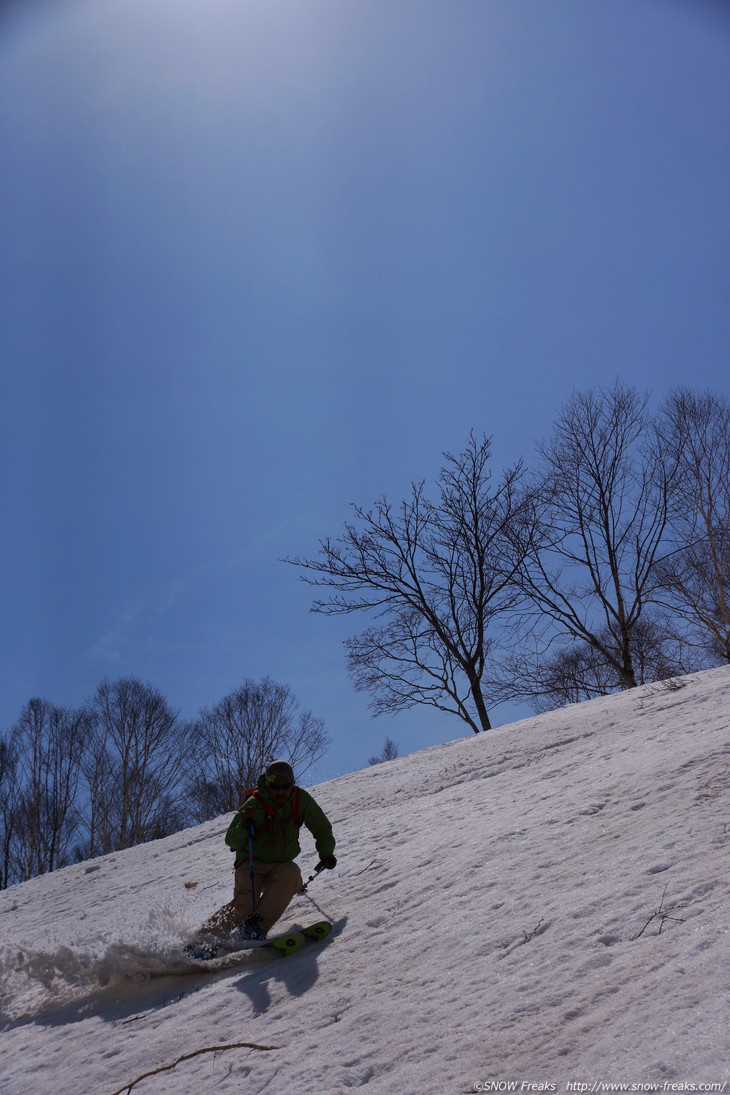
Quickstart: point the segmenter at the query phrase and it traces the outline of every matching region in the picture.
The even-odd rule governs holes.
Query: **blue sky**
[[[462,735],[461,723],[428,709],[375,721],[346,676],[342,640],[359,622],[311,615],[310,593],[281,557],[314,554],[320,538],[337,535],[353,504],[405,496],[413,479],[433,481],[445,450],[461,451],[471,429],[493,436],[496,467],[530,455],[570,391],[623,380],[662,396],[677,383],[727,393],[730,334],[730,16],[723,5],[699,0],[79,0],[31,0],[0,15],[0,315],[3,355],[0,397],[2,630],[0,641],[0,728],[8,728],[32,695],[70,706],[81,703],[105,676],[132,674],[154,683],[188,717],[251,677],[287,682],[304,706],[324,718],[335,743],[312,776],[320,780],[362,766],[389,734],[404,753]],[[504,708],[493,715],[501,723],[527,710]]]

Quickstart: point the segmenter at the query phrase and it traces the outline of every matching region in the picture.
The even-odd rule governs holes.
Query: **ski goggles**
[[[275,791],[291,790],[294,786],[292,782],[287,781],[278,776],[267,776],[266,781],[268,788]]]

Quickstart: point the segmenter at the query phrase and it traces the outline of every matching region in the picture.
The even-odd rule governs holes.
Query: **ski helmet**
[[[289,763],[285,761],[278,760],[272,762],[267,766],[265,774],[268,785],[293,786],[295,781],[293,769]]]

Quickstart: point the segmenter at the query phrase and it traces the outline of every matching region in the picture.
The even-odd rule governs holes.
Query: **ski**
[[[304,943],[321,941],[332,931],[332,924],[327,921],[322,921],[275,937],[260,944],[261,949],[270,949],[276,951],[280,957],[287,957],[300,948]]]
[[[280,957],[288,957],[301,947],[305,941],[305,937],[303,933],[299,931],[292,932],[278,936],[270,940],[265,941],[260,944],[260,949],[265,950],[272,950]]]
[[[243,941],[234,949],[221,949],[214,953],[197,956],[194,950],[186,948],[185,963],[188,972],[215,973],[240,964],[253,956],[252,952],[262,952],[261,957],[278,957],[285,958],[297,952],[303,945],[324,940],[332,931],[332,924],[327,921],[320,921],[302,928],[298,928],[265,940],[255,940]]]

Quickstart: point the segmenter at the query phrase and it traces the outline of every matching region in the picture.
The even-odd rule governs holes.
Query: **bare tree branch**
[[[264,1045],[247,1042],[236,1042],[204,1047],[181,1056],[171,1063],[148,1071],[115,1091],[111,1095],[123,1095],[132,1091],[134,1087],[144,1079],[157,1074],[174,1069],[178,1064],[206,1053],[214,1053],[237,1048],[245,1048],[262,1051],[272,1051],[281,1047],[273,1045]]]
[[[458,716],[475,732],[491,728],[485,693],[495,625],[521,595],[514,581],[529,543],[521,463],[506,471],[495,485],[491,482],[489,439],[478,441],[472,433],[465,451],[455,456],[447,453],[438,481],[438,498],[433,502],[426,498],[424,483],[413,484],[410,496],[395,507],[382,497],[371,509],[354,508],[356,522],[347,523],[339,540],[322,540],[318,558],[285,560],[301,568],[303,581],[328,590],[327,596],[314,601],[313,610],[325,614],[368,613],[378,621],[346,643],[349,670],[357,689],[370,691],[374,714],[392,713],[425,703]]]
[[[36,698],[25,704],[11,734],[15,787],[13,793],[12,832],[6,831],[9,876],[15,881],[23,881],[65,865],[70,862],[74,842],[80,825],[77,798],[81,761],[87,738],[86,721],[82,713],[58,707],[45,700]]]
[[[670,514],[670,526],[674,549],[662,561],[659,568],[666,607],[688,626],[695,644],[717,662],[730,662],[730,405],[727,400],[708,392],[700,394],[681,388],[673,391],[663,406],[659,433],[665,448],[677,462],[679,471],[677,488]]]
[[[541,530],[525,557],[520,576],[522,588],[533,608],[523,617],[535,637],[543,637],[545,650],[555,636],[588,644],[609,668],[621,688],[634,687],[638,681],[636,647],[639,624],[648,606],[658,600],[659,579],[657,564],[664,541],[677,465],[650,442],[650,421],[646,413],[647,397],[617,383],[609,390],[574,394],[561,410],[551,439],[539,447],[542,463],[534,494],[536,501],[536,523]]]
[[[176,831],[181,822],[178,800],[185,772],[184,760],[187,754],[186,728],[157,689],[134,678],[122,678],[116,681],[104,680],[86,709],[90,727],[89,744],[83,764],[89,791],[91,807],[88,821],[85,856],[93,856],[128,847]]]

